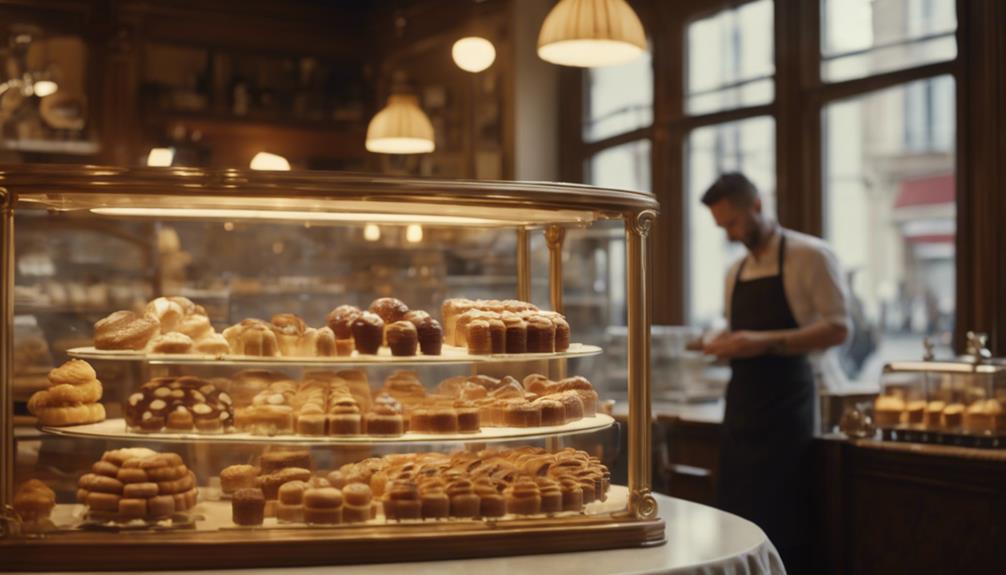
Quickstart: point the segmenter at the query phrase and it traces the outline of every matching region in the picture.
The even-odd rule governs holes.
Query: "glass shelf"
[[[154,433],[141,433],[129,431],[123,418],[109,419],[97,423],[63,427],[41,426],[42,430],[50,434],[63,436],[168,443],[218,443],[259,444],[266,443],[327,446],[356,445],[454,443],[483,443],[542,438],[589,433],[609,428],[616,421],[610,416],[603,413],[558,426],[523,428],[485,427],[476,433],[441,434],[409,432],[403,435],[390,437],[366,435],[348,436],[308,436],[289,434],[269,436],[252,434],[244,432],[211,434],[158,432]]]
[[[93,347],[77,347],[67,351],[69,356],[80,359],[110,361],[143,361],[153,365],[202,365],[225,366],[287,367],[362,366],[389,365],[437,365],[526,362],[594,356],[602,353],[602,348],[591,345],[572,343],[567,351],[550,353],[470,355],[465,348],[444,345],[441,355],[392,356],[388,348],[382,347],[377,355],[361,355],[354,351],[352,356],[316,357],[273,357],[189,354],[150,354],[143,351],[121,350],[98,350]]]

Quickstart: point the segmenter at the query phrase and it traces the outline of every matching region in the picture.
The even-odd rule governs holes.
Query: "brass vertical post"
[[[531,302],[531,270],[529,237],[528,230],[522,226],[517,228],[517,299],[521,301]]]
[[[656,501],[651,492],[651,463],[650,346],[650,309],[651,305],[647,283],[647,269],[649,233],[656,215],[652,210],[625,214],[627,282],[627,306],[629,426],[628,433],[629,454],[628,469],[628,479],[630,495],[629,513],[638,518],[651,518],[657,515]]]
[[[14,303],[14,213],[13,198],[9,190],[0,188],[0,288],[0,358],[0,455],[0,513],[8,505],[13,504],[15,450],[13,418],[13,335]]]
[[[562,255],[566,230],[563,226],[552,224],[545,229],[545,237],[549,253],[549,273],[550,303],[554,311],[564,315],[563,290]],[[558,358],[555,363],[554,379],[564,379],[567,374],[567,360]]]

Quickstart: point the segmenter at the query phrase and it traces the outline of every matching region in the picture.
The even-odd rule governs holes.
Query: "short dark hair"
[[[759,195],[757,188],[746,176],[739,172],[730,172],[720,175],[714,183],[706,190],[701,199],[703,204],[710,207],[724,199],[735,205],[742,206],[750,205]]]

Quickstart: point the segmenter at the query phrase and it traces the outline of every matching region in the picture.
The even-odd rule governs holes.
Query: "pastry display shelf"
[[[381,515],[365,523],[322,526],[280,523],[268,517],[262,527],[237,527],[231,521],[231,503],[203,499],[215,491],[200,486],[200,502],[190,511],[194,528],[145,527],[141,525],[80,529],[84,508],[77,504],[58,504],[51,515],[56,530],[27,544],[19,540],[0,540],[0,557],[7,556],[11,569],[75,570],[86,560],[99,561],[103,569],[119,570],[164,569],[189,569],[346,564],[366,562],[415,561],[444,557],[458,558],[603,549],[660,545],[665,541],[663,520],[639,520],[626,513],[630,489],[620,485],[611,485],[606,501],[587,504],[583,513],[566,512],[550,516],[505,516],[497,520],[467,519],[418,520],[389,523]],[[123,531],[122,537],[108,537],[109,532]]]
[[[310,436],[290,434],[266,435],[257,435],[245,432],[222,433],[166,432],[145,433],[129,431],[123,419],[108,419],[98,423],[61,427],[41,426],[42,430],[50,434],[63,436],[165,443],[227,443],[250,444],[273,443],[287,445],[337,446],[344,445],[385,445],[447,443],[484,443],[535,439],[595,432],[611,427],[615,420],[607,414],[598,414],[559,426],[547,426],[523,428],[505,427],[483,427],[479,432],[447,434],[409,432],[400,436],[357,435],[353,436]]]
[[[574,343],[564,352],[508,354],[470,355],[465,348],[444,345],[441,355],[392,356],[388,348],[382,347],[377,355],[358,354],[355,350],[351,356],[317,357],[267,357],[235,355],[181,354],[158,354],[128,350],[98,350],[91,346],[68,349],[68,355],[77,359],[108,361],[143,361],[153,365],[194,365],[276,367],[326,367],[400,365],[437,365],[526,362],[594,356],[602,353],[602,348],[591,345]]]

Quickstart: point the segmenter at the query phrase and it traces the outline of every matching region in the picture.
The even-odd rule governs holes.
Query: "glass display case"
[[[566,184],[440,180],[329,173],[289,173],[228,170],[19,166],[0,170],[3,298],[0,302],[0,407],[0,561],[14,569],[84,569],[199,568],[419,560],[657,545],[665,539],[650,488],[650,298],[646,274],[648,235],[659,206],[650,194]],[[625,369],[630,416],[625,430],[613,420],[603,384],[605,351],[577,337],[598,329],[564,307],[564,254],[585,229],[621,223],[624,228]],[[512,246],[513,258],[465,264],[461,254],[491,243]],[[94,296],[75,306],[51,297],[52,286],[83,283]],[[627,485],[610,480],[622,432],[628,435]],[[547,279],[548,301],[533,301],[532,287]],[[547,278],[531,278],[534,260],[547,260]],[[493,275],[490,282],[475,281],[479,271]]]
[[[903,441],[979,447],[1006,448],[1006,418],[1002,409],[1006,401],[1006,365],[991,357],[985,346],[985,336],[968,332],[968,354],[954,361],[938,361],[934,359],[931,346],[928,341],[924,360],[887,363],[884,369],[883,390],[874,402],[874,421],[884,439]]]

